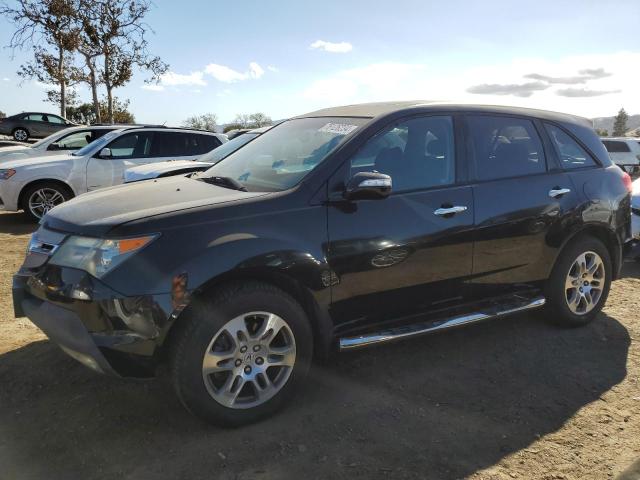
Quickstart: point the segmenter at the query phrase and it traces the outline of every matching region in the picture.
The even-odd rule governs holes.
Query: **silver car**
[[[25,142],[30,138],[43,138],[66,128],[78,125],[54,114],[38,112],[24,112],[0,120],[0,134],[5,135],[12,136],[16,141]]]

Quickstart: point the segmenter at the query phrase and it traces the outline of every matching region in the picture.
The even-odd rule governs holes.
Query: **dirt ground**
[[[276,417],[242,429],[224,430],[203,424],[182,409],[166,381],[127,381],[99,376],[68,357],[25,319],[14,320],[10,295],[11,276],[21,263],[32,226],[16,214],[0,214],[0,479],[148,479],[405,478],[436,479],[608,479],[624,473],[625,480],[640,479],[640,440],[640,264],[626,263],[623,278],[615,282],[605,312],[587,328],[560,331],[534,315],[522,315],[407,342],[341,355],[324,367],[315,367],[305,388],[290,407]]]

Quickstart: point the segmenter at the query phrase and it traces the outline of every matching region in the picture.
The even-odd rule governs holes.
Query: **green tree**
[[[122,101],[115,96],[111,98],[105,97],[104,96],[100,103],[100,109],[102,118],[111,118],[114,120],[109,123],[120,124],[135,124],[135,116],[128,110],[130,102],[128,99]]]
[[[151,76],[146,82],[158,82],[162,74],[167,72],[169,66],[157,56],[152,56],[148,51],[148,42],[145,36],[151,29],[144,20],[152,5],[149,0],[77,0],[80,6],[78,10],[81,14],[83,29],[81,48],[87,47],[90,58],[98,51],[101,58],[101,68],[94,73],[98,78],[94,81],[104,85],[106,89],[107,112],[100,109],[100,115],[111,123],[117,122],[115,113],[114,89],[124,86],[131,80],[134,67],[150,72]],[[92,67],[88,67],[90,75]]]
[[[600,129],[596,128],[595,130],[597,135],[601,137],[605,137],[609,136],[608,130],[606,129]]]
[[[17,0],[15,6],[10,6],[4,2],[0,7],[0,14],[6,17],[17,28],[11,38],[9,47],[13,49],[30,47],[34,47],[34,56],[33,60],[22,65],[18,73],[23,78],[35,79],[41,82],[59,85],[60,115],[66,117],[66,99],[68,86],[73,83],[73,52],[77,48],[78,36],[78,29],[76,23],[77,13],[75,0]]]
[[[184,128],[185,127],[203,130],[215,131],[217,124],[217,116],[211,112],[207,114],[197,115],[187,118],[183,123]]]
[[[614,120],[613,133],[614,137],[622,136],[626,133],[627,129],[627,122],[629,117],[624,108],[621,108]]]
[[[0,111],[0,118],[6,118],[6,114],[2,111]]]

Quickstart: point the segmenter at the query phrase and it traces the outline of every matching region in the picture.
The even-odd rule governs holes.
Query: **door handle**
[[[444,207],[436,209],[433,213],[436,215],[441,216],[453,215],[454,214],[463,212],[467,210],[467,206],[454,206],[452,207],[448,207],[444,208]]]
[[[550,198],[556,198],[571,192],[571,190],[567,188],[561,188],[557,187],[555,188],[550,190],[548,194]]]

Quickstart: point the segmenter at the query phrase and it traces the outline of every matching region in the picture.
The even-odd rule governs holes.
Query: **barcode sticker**
[[[355,125],[332,123],[328,123],[321,128],[317,131],[341,135],[347,135],[359,127]]]

